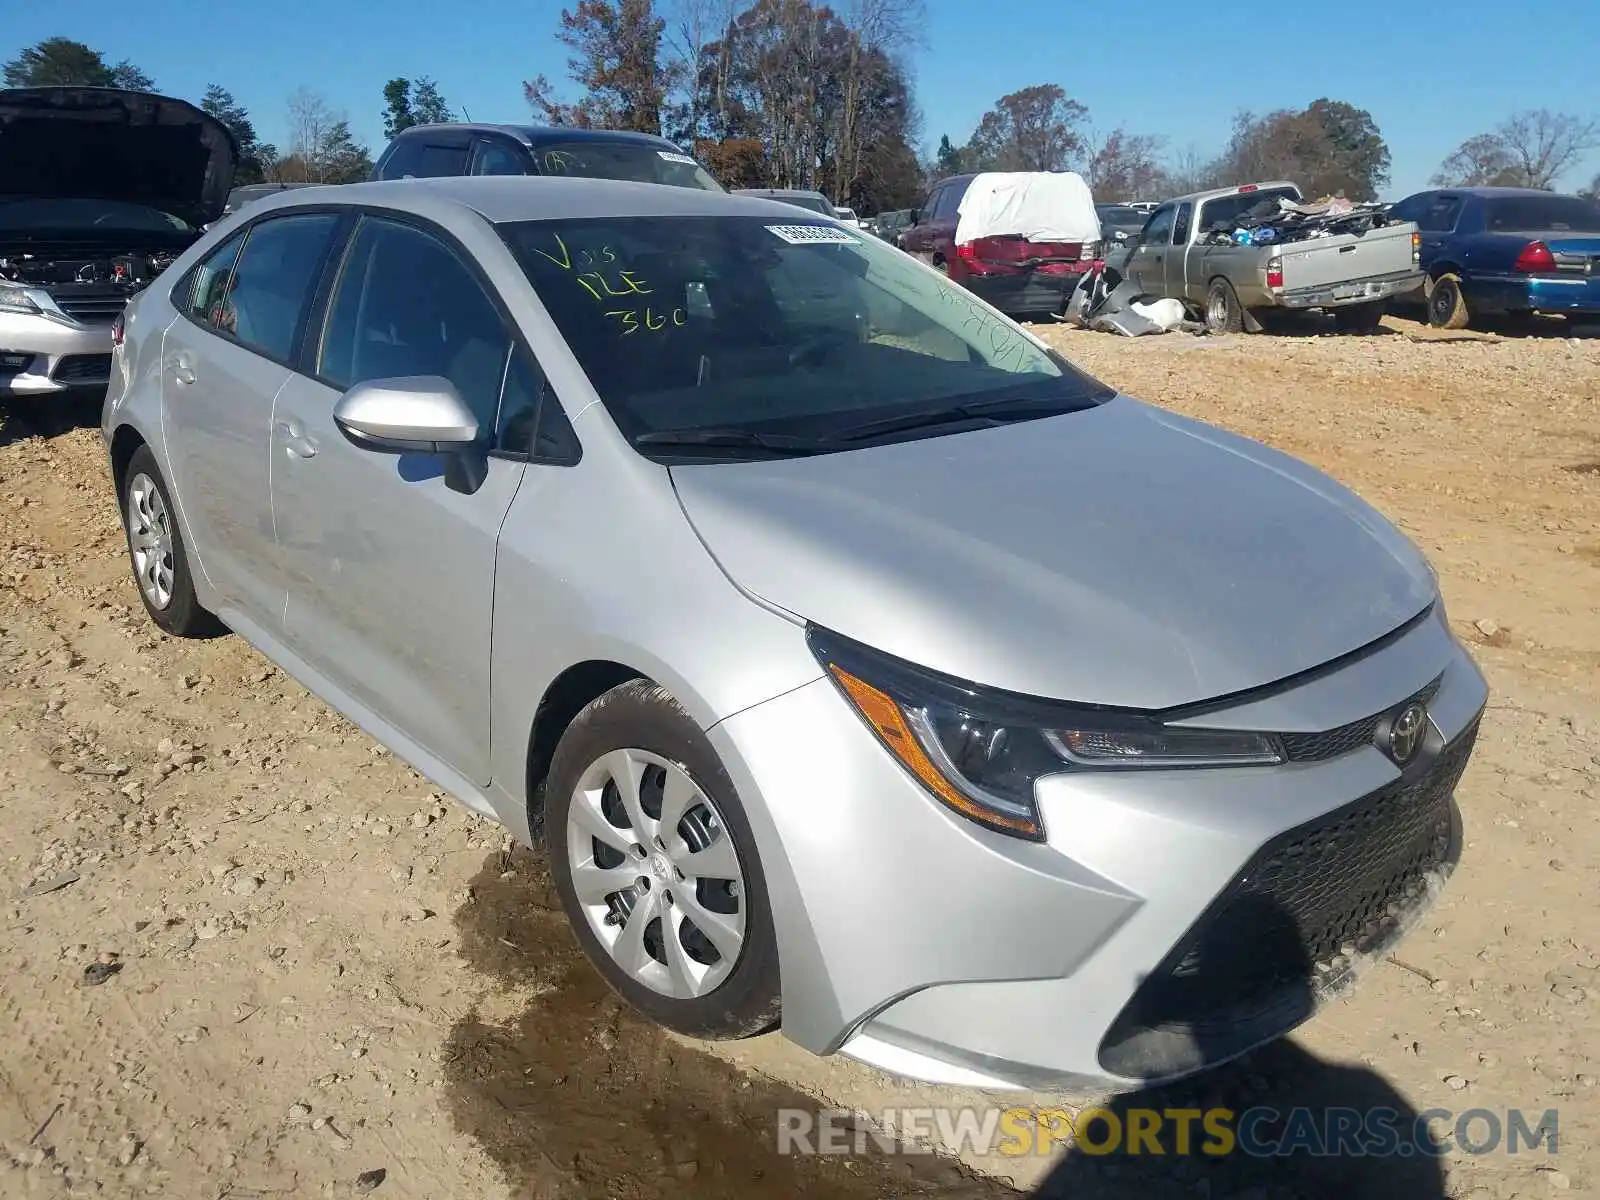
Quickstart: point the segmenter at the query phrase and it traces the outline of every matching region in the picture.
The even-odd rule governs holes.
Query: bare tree
[[[330,131],[338,119],[322,95],[303,85],[288,97],[289,153],[298,157],[313,171]]]
[[[1479,134],[1467,140],[1444,160],[1430,182],[1435,186],[1442,187],[1515,186],[1521,183],[1522,177],[1507,147],[1497,134]]]
[[[864,151],[862,121],[866,111],[865,96],[892,74],[907,75],[903,65],[904,56],[920,42],[924,11],[922,0],[843,0],[837,14],[849,38],[840,80],[839,122],[834,148],[832,175],[836,202],[845,199],[861,174]]]
[[[1600,147],[1600,121],[1542,109],[1516,112],[1494,130],[1466,140],[1442,165],[1432,181],[1440,186],[1502,185],[1549,189],[1589,151]]]
[[[1119,127],[1103,137],[1091,135],[1087,143],[1085,178],[1098,200],[1130,200],[1153,199],[1163,174],[1157,160],[1164,140],[1156,136],[1131,134]]]
[[[1549,188],[1584,154],[1600,145],[1600,121],[1541,109],[1516,113],[1500,127],[1499,133],[1509,152],[1519,167],[1528,187]]]

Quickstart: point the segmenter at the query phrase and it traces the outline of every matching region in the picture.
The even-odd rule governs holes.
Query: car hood
[[[1120,396],[1095,409],[995,428],[806,458],[670,468],[681,505],[705,545],[734,582],[763,601],[896,657],[973,682],[1025,694],[1157,710],[1212,699],[1284,679],[1365,646],[1423,612],[1437,595],[1432,571],[1413,544],[1359,498],[1303,463],[1249,440]]]
[[[141,204],[176,215],[196,228],[216,220],[224,210],[238,160],[237,142],[225,125],[188,102],[146,93],[94,87],[50,87],[0,90],[0,192],[63,199],[97,199]]]

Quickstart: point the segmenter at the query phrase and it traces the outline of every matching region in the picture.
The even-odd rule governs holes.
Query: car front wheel
[[[583,710],[564,734],[550,765],[544,826],[553,880],[579,942],[611,987],[638,1009],[668,1028],[699,1038],[739,1038],[764,1032],[778,1022],[780,996],[777,948],[766,887],[750,826],[731,780],[703,732],[667,692],[646,680],[634,680],[609,691]]]

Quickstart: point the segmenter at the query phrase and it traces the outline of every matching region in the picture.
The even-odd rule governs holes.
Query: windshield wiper
[[[729,427],[725,428],[692,428],[657,430],[635,436],[632,440],[636,446],[688,447],[749,447],[777,454],[802,454],[819,453],[845,448],[832,441],[796,435],[776,433],[761,433],[743,428]]]
[[[998,397],[993,399],[975,401],[848,426],[833,432],[832,437],[838,441],[853,442],[893,433],[961,422],[984,421],[994,425],[1035,417],[1078,411],[1097,406],[1094,400],[1054,397],[1014,398]]]

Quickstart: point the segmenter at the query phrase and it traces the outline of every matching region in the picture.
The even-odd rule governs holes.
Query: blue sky
[[[1371,110],[1394,155],[1391,199],[1423,186],[1445,154],[1520,107],[1596,114],[1600,99],[1593,63],[1600,46],[1600,4],[1593,0],[1523,0],[1519,14],[1501,0],[1417,0],[1390,4],[1264,4],[1249,0],[1152,0],[1084,5],[1065,0],[926,0],[925,39],[913,62],[928,144],[947,131],[959,143],[998,96],[1026,85],[1054,81],[1090,108],[1093,126],[1164,135],[1173,150],[1192,145],[1207,153],[1222,145],[1235,110],[1302,106],[1323,94]],[[114,60],[129,58],[152,74],[160,91],[198,99],[208,82],[220,82],[248,107],[264,140],[285,139],[285,97],[302,84],[321,92],[375,152],[381,145],[382,84],[395,75],[433,75],[447,99],[478,120],[526,120],[521,81],[543,72],[565,87],[565,49],[553,37],[562,5],[558,0],[477,0],[457,6],[402,0],[138,1],[77,0],[59,6],[0,0],[9,11],[0,27],[0,57],[54,34],[84,40]],[[1576,188],[1600,170],[1600,154],[1592,154],[1561,183]]]

